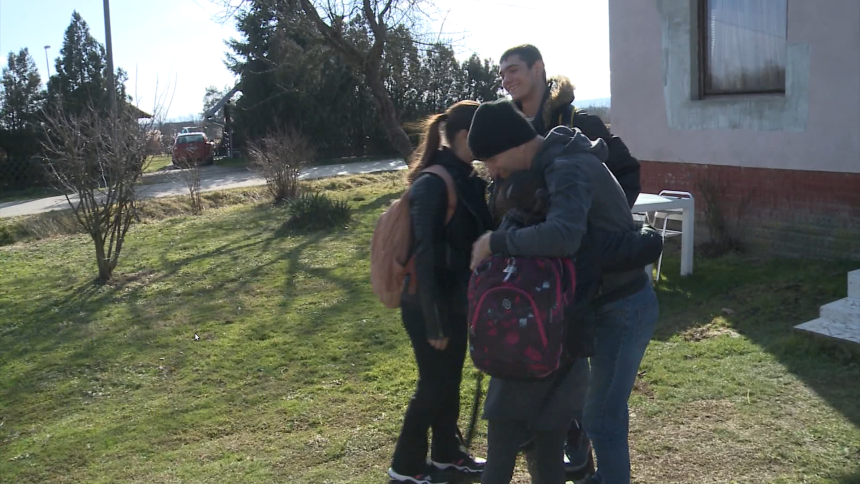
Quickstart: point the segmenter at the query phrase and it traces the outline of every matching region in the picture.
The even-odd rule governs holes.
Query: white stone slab
[[[796,329],[827,337],[833,338],[837,340],[856,343],[860,344],[860,327],[844,324],[824,319],[817,319],[799,325],[795,327]]]
[[[856,270],[848,273],[848,297],[853,299],[860,300],[860,270]]]
[[[860,300],[847,298],[821,306],[820,313],[820,318],[830,320],[838,323],[856,327],[860,330]]]

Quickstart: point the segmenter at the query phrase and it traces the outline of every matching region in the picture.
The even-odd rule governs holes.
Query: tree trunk
[[[379,113],[388,138],[397,151],[403,156],[405,160],[408,160],[414,150],[408,136],[403,129],[398,118],[395,106],[389,94],[385,88],[384,84],[378,72],[371,69],[365,69],[365,76],[371,92],[374,103]]]
[[[99,276],[98,281],[101,283],[106,283],[112,278],[112,269],[110,263],[110,261],[105,259],[104,241],[100,240],[100,237],[93,235],[93,239],[95,243],[96,254],[98,271],[99,271]]]

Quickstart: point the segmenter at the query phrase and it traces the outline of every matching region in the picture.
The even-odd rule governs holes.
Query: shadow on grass
[[[158,267],[138,267],[134,279],[118,273],[114,281],[107,285],[96,284],[90,279],[61,293],[55,297],[43,297],[33,301],[21,301],[13,310],[14,314],[25,315],[30,324],[22,325],[6,336],[11,344],[10,350],[4,352],[2,360],[6,362],[39,354],[46,357],[18,374],[16,378],[6,382],[10,388],[7,397],[11,400],[33,389],[34,382],[38,382],[42,373],[48,369],[80,366],[89,367],[93,362],[124,354],[134,355],[150,343],[133,338],[117,338],[113,331],[126,331],[129,327],[151,330],[153,325],[182,310],[214,312],[218,308],[211,299],[186,297],[164,304],[134,304],[151,298],[156,300],[172,289],[171,285],[161,292],[150,289],[161,283],[168,282],[189,265],[201,261],[214,261],[216,271],[239,264],[235,256],[255,249],[266,250],[275,238],[260,231],[252,232],[246,237],[237,237],[214,248],[173,260],[168,257],[175,244],[165,248],[160,255]],[[105,332],[91,327],[94,316],[109,313],[114,304],[129,312],[128,326]],[[231,290],[242,277],[241,272],[238,277],[220,278],[211,291],[222,291],[226,298],[238,298],[242,292]],[[18,281],[26,287],[51,287],[56,285],[56,278],[49,274]],[[233,227],[228,223],[214,225],[209,229],[227,231]],[[193,234],[182,234],[188,243],[194,243]],[[258,271],[251,270],[247,273],[252,276]]]
[[[860,483],[860,465],[855,470],[837,478],[836,483],[839,484],[856,484]],[[860,460],[860,449],[857,449],[857,459]]]
[[[40,425],[55,425],[59,412],[111,408],[110,401],[89,394],[95,386],[112,387],[113,398],[126,399],[118,394],[162,395],[146,415],[127,416],[133,429],[150,428],[164,432],[167,439],[187,438],[198,441],[214,438],[202,430],[209,429],[220,436],[234,431],[228,420],[166,424],[184,416],[189,399],[196,392],[212,392],[228,416],[247,406],[241,398],[262,398],[276,405],[285,389],[296,385],[319,385],[323,379],[349,379],[374,367],[376,359],[399,351],[397,338],[388,337],[401,329],[382,310],[369,288],[366,258],[354,257],[366,249],[372,229],[366,225],[396,196],[387,194],[360,203],[348,230],[306,233],[278,231],[283,220],[280,209],[260,206],[212,219],[204,217],[172,220],[153,229],[129,247],[122,267],[129,270],[107,286],[76,282],[66,288],[56,287],[61,279],[45,270],[25,275],[25,287],[50,290],[29,301],[17,296],[11,311],[23,324],[0,328],[10,350],[0,357],[0,363],[16,370],[0,383],[0,409],[8,423],[2,431],[28,433],[21,424],[39,414]],[[116,423],[117,417],[106,419],[104,427],[75,430],[52,452],[39,454],[62,456],[63,466],[92,464],[91,456],[68,451],[91,442],[119,442],[131,435],[129,428]],[[223,309],[254,301],[260,284],[280,284],[284,289],[264,294],[274,303],[273,315],[258,312],[236,320]],[[255,359],[284,342],[293,343],[310,361],[289,354],[257,363],[238,360],[243,354]],[[53,472],[49,460],[39,457],[28,476]],[[314,294],[297,276],[322,285],[332,294]],[[230,332],[225,339],[207,345],[205,333]],[[193,343],[191,330],[203,326],[201,344]],[[82,280],[77,270],[65,279],[71,282]],[[171,410],[162,412],[152,408],[166,403]],[[77,247],[78,254],[88,254],[88,249]],[[163,363],[153,356],[166,356]]]
[[[361,371],[366,368],[364,355],[369,351],[378,358],[380,351],[391,352],[396,350],[396,345],[386,336],[392,330],[387,318],[378,318],[381,306],[371,291],[369,281],[369,268],[365,263],[369,241],[359,236],[360,244],[350,257],[340,258],[333,267],[318,267],[303,260],[309,250],[316,249],[327,240],[336,241],[347,234],[339,230],[304,233],[293,231],[282,226],[279,230],[280,235],[301,235],[307,239],[297,246],[289,249],[277,258],[287,263],[284,279],[284,297],[279,309],[284,314],[293,314],[301,310],[296,307],[298,297],[306,288],[298,287],[296,281],[303,277],[322,282],[332,292],[331,297],[335,302],[316,305],[304,312],[304,320],[314,323],[295,329],[295,335],[311,344],[334,344],[339,341],[345,344],[344,353],[351,355],[354,371]],[[353,212],[352,232],[357,230],[365,218],[380,211],[382,207],[387,206],[394,197],[387,194],[378,197]],[[277,328],[262,328],[272,330]]]
[[[100,338],[81,328],[96,314],[103,313],[110,305],[121,304],[129,311],[129,320],[136,326],[146,330],[183,310],[206,314],[217,314],[219,305],[205,294],[218,294],[233,307],[239,306],[250,285],[264,278],[264,273],[274,264],[287,264],[284,280],[282,314],[293,312],[297,293],[302,290],[294,284],[298,274],[303,273],[330,286],[342,296],[337,303],[311,310],[306,320],[324,322],[334,318],[354,317],[360,320],[363,314],[376,310],[369,306],[376,302],[369,289],[369,276],[357,275],[353,269],[358,261],[351,254],[339,258],[333,267],[321,268],[302,261],[307,250],[317,248],[326,241],[341,239],[349,235],[341,230],[305,233],[264,227],[209,249],[178,258],[169,257],[176,248],[195,243],[194,235],[188,234],[161,249],[156,267],[138,267],[132,270],[139,276],[126,282],[119,280],[105,287],[88,281],[70,289],[64,295],[20,308],[19,314],[26,313],[31,321],[42,321],[19,329],[15,337],[31,342],[27,345],[18,345],[5,355],[6,359],[19,358],[34,352],[48,352],[62,344],[80,348],[60,362],[55,357],[52,362],[62,365],[85,363],[94,358],[126,352],[134,353],[143,342],[132,339],[116,340],[111,336],[112,344],[100,351],[96,340]],[[182,297],[173,300],[161,293],[173,291],[171,285],[160,291],[151,289],[175,278],[183,270],[198,262],[207,262],[206,273],[221,272],[222,276],[211,278],[215,283],[207,286],[200,298]],[[377,211],[392,199],[386,194],[366,204],[353,213],[355,220]],[[261,220],[269,220],[282,211],[267,207],[257,210],[245,220],[250,226]],[[10,383],[14,391],[24,390],[27,381],[34,381],[41,369],[37,366]],[[241,269],[252,253],[267,255],[268,261]],[[231,221],[208,226],[209,231],[226,233],[233,229]],[[319,327],[307,326],[298,330],[301,336],[308,337],[320,332]],[[301,242],[285,249],[278,244],[286,238],[295,238]],[[168,302],[161,304],[135,304],[136,301],[159,300],[163,295]],[[65,322],[72,323],[59,332],[53,329]],[[261,327],[248,330],[265,332],[270,329],[257,322]],[[366,244],[362,243],[357,252],[363,252]],[[356,338],[356,343],[361,344],[362,338]],[[374,337],[371,345],[379,343]],[[30,285],[42,284],[34,280]],[[84,340],[91,343],[80,346]]]
[[[679,258],[669,257],[665,260],[661,280],[657,288],[662,312],[654,338],[663,342],[677,335],[687,340],[697,328],[701,328],[722,317],[730,328],[748,339],[776,358],[787,370],[795,375],[860,429],[860,388],[855,384],[860,377],[860,353],[838,345],[831,345],[796,331],[793,326],[819,317],[819,306],[846,297],[846,273],[860,266],[859,261],[760,260],[727,255],[716,260],[697,259],[695,276],[679,278]]]
[[[169,371],[157,369],[158,362],[139,363],[150,379],[140,385],[151,385],[166,395],[159,407],[129,423],[159,445],[141,445],[141,449],[162,448],[229,435],[238,425],[228,419],[251,407],[243,398],[267,399],[287,385],[318,384],[320,379],[363,374],[381,360],[412,357],[402,351],[403,333],[397,312],[383,309],[370,290],[367,259],[374,218],[399,194],[386,193],[362,204],[353,214],[353,222],[347,231],[301,233],[284,230],[279,208],[259,207],[205,225],[205,231],[187,231],[153,250],[150,267],[135,267],[143,283],[131,279],[103,288],[87,282],[64,291],[56,298],[21,303],[13,312],[29,321],[28,326],[1,335],[13,348],[0,359],[4,363],[19,357],[30,366],[2,385],[0,407],[13,422],[23,422],[15,406],[45,406],[54,414],[63,411],[42,402],[45,385],[55,384],[48,374],[63,371],[66,378],[84,378],[82,368],[95,369],[123,360],[122,364],[152,357],[154,332],[146,333],[147,338],[123,337],[86,329],[84,324],[116,303],[128,312],[128,328],[111,328],[107,331],[127,331],[136,326],[156,332],[161,321],[183,311],[211,316],[211,321],[194,321],[212,328],[228,324],[229,315],[221,314],[223,305],[234,308],[253,295],[254,284],[275,282],[280,288],[273,318],[244,318],[240,324],[241,337],[230,341],[234,347],[206,349],[208,358],[225,358],[216,371],[193,370],[204,350],[185,355],[176,365],[185,366],[184,387],[173,387]],[[845,296],[845,273],[854,266],[835,262],[805,263],[802,268],[792,261],[763,262],[729,257],[713,261],[697,260],[696,276],[680,279],[677,257],[668,256],[658,291],[663,312],[655,338],[664,341],[711,322],[725,308],[734,310],[724,317],[732,328],[766,350],[855,425],[859,425],[857,381],[860,369],[834,350],[823,348],[792,332],[792,326],[817,316],[817,306]],[[283,347],[282,365],[301,377],[294,381],[266,366],[258,376],[256,363],[234,363],[233,349],[277,336],[296,345]],[[68,436],[80,448],[89,442],[119,442],[134,434],[122,425],[111,425]],[[180,401],[187,405],[188,392],[207,391],[211,407],[224,411],[213,416],[185,406],[175,410],[170,392],[185,393]],[[204,237],[218,237],[216,246],[185,255]],[[43,455],[61,455],[64,449],[56,438],[41,451]],[[26,283],[26,287],[52,286],[50,273]],[[290,354],[297,350],[314,356],[312,368]],[[860,469],[836,481],[845,484],[858,482]],[[82,454],[65,459],[75,465],[93,459]],[[182,218],[158,228],[181,231]],[[71,400],[81,396],[57,392],[54,396]],[[180,288],[186,293],[177,298],[170,294]],[[320,284],[321,291],[314,296],[312,283]],[[254,346],[249,345],[248,356],[255,359]],[[200,280],[214,273],[203,288]]]

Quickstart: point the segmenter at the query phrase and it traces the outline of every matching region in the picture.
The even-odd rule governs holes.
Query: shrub
[[[6,226],[0,225],[0,246],[9,245],[13,244],[15,242],[15,238],[10,231]]]
[[[274,130],[260,140],[249,144],[248,155],[251,166],[260,170],[265,178],[270,192],[276,202],[294,199],[299,193],[299,177],[301,168],[315,157],[315,151],[306,138],[293,128]]]
[[[331,229],[348,223],[351,217],[351,210],[348,203],[343,200],[336,200],[323,193],[306,193],[290,201],[288,207],[289,218],[285,225],[287,229],[304,230],[318,230]]]

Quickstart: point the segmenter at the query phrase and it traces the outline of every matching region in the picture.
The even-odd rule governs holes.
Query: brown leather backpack
[[[411,253],[412,239],[411,223],[409,211],[408,189],[400,198],[394,202],[380,217],[374,230],[371,242],[371,283],[373,292],[387,308],[394,309],[400,307],[400,301],[406,276],[414,272],[414,258]],[[454,180],[444,167],[434,164],[421,172],[439,176],[445,183],[448,191],[447,198],[448,204],[445,223],[449,223],[456,209],[457,197]],[[417,290],[417,279],[411,276],[408,292],[413,295]]]

